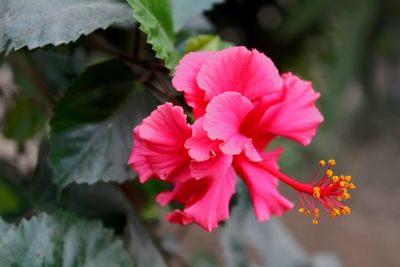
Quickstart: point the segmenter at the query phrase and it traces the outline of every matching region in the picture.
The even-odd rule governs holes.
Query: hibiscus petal
[[[204,117],[200,117],[193,125],[192,128],[193,133],[191,138],[186,141],[185,146],[188,150],[188,152],[191,158],[197,161],[204,161],[210,159],[211,157],[215,157],[218,146],[222,141],[212,140],[207,136],[207,132],[203,128]]]
[[[186,141],[191,135],[191,129],[190,125],[186,123],[186,118],[181,107],[174,106],[170,103],[158,106],[156,110],[151,113],[142,123],[138,128],[138,133],[144,144],[142,153],[145,157],[154,172],[160,179],[170,181],[179,181],[191,178],[189,166],[190,162],[190,158],[184,145]]]
[[[200,89],[198,86],[196,79],[201,66],[206,59],[215,53],[210,51],[205,52],[192,52],[187,54],[181,59],[179,63],[176,67],[172,83],[174,87],[177,91],[183,91],[185,99],[188,105],[193,108],[193,113],[196,119],[197,118],[203,115],[205,110],[206,104],[204,98],[205,94],[204,90]]]
[[[261,158],[252,144],[252,140],[242,134],[240,131],[242,124],[248,113],[252,110],[253,106],[249,99],[236,92],[224,92],[211,100],[206,109],[206,113],[204,117],[204,129],[207,133],[208,137],[214,140],[216,139],[224,141],[220,146],[221,151],[226,154],[233,155],[238,155],[243,151],[252,161],[261,161]]]
[[[138,173],[139,180],[143,183],[148,180],[151,176],[154,176],[154,174],[151,168],[151,167],[143,154],[142,155],[143,149],[143,141],[140,137],[138,131],[139,133],[139,131],[138,127],[136,127],[133,132],[133,143],[134,145],[129,158],[128,163],[131,167],[132,169]]]
[[[210,100],[214,97],[226,91],[237,91],[252,101],[255,101],[282,88],[282,81],[276,68],[272,61],[263,54],[254,49],[253,51],[248,50],[244,47],[232,47],[219,52],[205,60],[201,67],[197,77],[197,82],[200,88],[204,89],[206,96],[206,100]]]
[[[319,98],[319,94],[314,91],[310,82],[304,81],[289,73],[283,75],[285,95],[284,96],[283,102],[271,107],[267,111],[262,119],[262,124],[266,132],[288,138],[298,142],[303,145],[309,144],[323,120],[323,117],[314,104],[315,101]]]
[[[260,165],[264,163],[258,163],[252,162],[242,156],[235,157],[234,163],[235,169],[244,181],[249,191],[253,206],[256,218],[259,221],[264,221],[269,219],[271,215],[281,215],[286,211],[293,207],[293,204],[280,194],[277,189],[277,178],[272,175]],[[272,160],[265,163],[272,167]]]
[[[215,156],[206,161],[192,161],[190,167],[192,176],[196,179],[200,179],[204,177],[216,177],[220,175],[225,175],[232,163],[233,157],[232,155],[226,155],[217,150]]]
[[[192,179],[186,180],[188,181],[174,183],[173,190],[171,191],[165,191],[160,193],[156,196],[156,200],[160,205],[164,206],[173,200],[178,203],[184,205],[188,203],[191,199],[195,199],[199,196],[203,195],[206,190],[208,185],[205,183],[200,183],[196,181],[198,180]]]
[[[269,108],[282,102],[284,98],[285,92],[284,90],[280,90],[261,98],[260,100],[253,103],[254,106],[250,113],[247,116],[241,127],[241,129],[243,134],[252,138],[252,142],[254,146],[258,151],[262,151],[276,136],[276,135],[267,131],[268,127],[263,123],[262,119],[266,113]]]
[[[219,222],[228,219],[229,215],[229,202],[235,190],[235,173],[231,167],[225,175],[213,178],[206,178],[199,180],[194,180],[189,181],[177,191],[174,192],[173,198],[180,198],[182,201],[182,192],[185,192],[191,196],[184,205],[185,207],[183,211],[179,210],[175,210],[171,213],[166,215],[166,219],[171,222],[181,224],[196,223],[206,230],[211,231],[218,226]],[[193,185],[196,185],[196,191],[188,191],[193,189]]]
[[[196,223],[193,217],[181,210],[175,209],[174,211],[168,214],[166,214],[165,219],[171,223],[179,224],[184,225],[192,223]]]

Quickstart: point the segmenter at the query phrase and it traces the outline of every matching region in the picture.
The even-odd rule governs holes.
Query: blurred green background
[[[262,51],[273,60],[281,72],[290,71],[313,82],[314,89],[322,94],[318,104],[326,120],[310,147],[304,148],[283,140],[277,140],[273,146],[282,145],[286,150],[280,161],[281,169],[293,177],[306,180],[314,171],[320,159],[335,158],[337,163],[335,170],[351,175],[358,186],[349,204],[353,209],[350,217],[331,219],[325,215],[316,226],[294,211],[285,214],[282,219],[300,245],[311,254],[323,251],[335,252],[344,266],[383,267],[400,266],[400,230],[400,28],[400,0],[288,0],[262,1],[228,0],[194,20],[185,28],[189,32],[218,34],[223,40]],[[87,66],[103,60],[110,56],[94,50],[98,44],[93,36],[80,38],[80,45],[66,45],[56,48],[49,47],[37,50],[27,57],[27,51],[12,54],[0,68],[0,113],[2,134],[0,142],[0,214],[5,218],[12,221],[29,212],[31,197],[27,189],[36,164],[40,139],[48,131],[47,120],[51,113],[49,107],[57,100],[68,83]],[[217,240],[221,234],[220,229],[206,236],[198,227],[181,228],[164,224],[160,227],[166,234],[183,235],[180,239],[183,257],[189,259],[198,266],[214,266],[221,263],[220,245]],[[114,28],[94,34],[119,44],[123,49],[132,43],[128,36],[132,29]],[[297,203],[297,194],[281,185],[282,192]],[[148,49],[145,56],[152,57]]]

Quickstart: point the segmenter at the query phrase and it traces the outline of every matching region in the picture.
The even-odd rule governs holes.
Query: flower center
[[[319,162],[317,170],[307,183],[302,183],[297,181],[278,171],[268,169],[268,171],[282,181],[298,191],[300,200],[300,207],[298,210],[300,214],[304,214],[313,217],[312,224],[318,224],[319,212],[321,208],[327,211],[331,217],[336,217],[342,215],[348,215],[351,213],[351,209],[342,203],[351,197],[349,190],[352,190],[356,188],[355,184],[351,182],[351,176],[347,175],[339,175],[341,176],[334,175],[332,168],[335,164],[335,160],[330,159],[327,164],[323,159]],[[326,165],[326,169],[322,171],[322,175],[317,179],[321,171]]]

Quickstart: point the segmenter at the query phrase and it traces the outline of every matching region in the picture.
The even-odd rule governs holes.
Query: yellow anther
[[[313,188],[314,193],[315,192],[319,192],[320,191],[320,187],[316,186],[314,187]]]
[[[339,209],[335,208],[334,207],[331,211],[330,215],[332,216],[330,217],[335,217],[340,216],[340,212]]]
[[[314,187],[313,190],[313,197],[316,198],[320,198],[320,187]]]
[[[345,181],[341,181],[340,184],[340,186],[345,188],[349,187],[349,183]]]
[[[320,160],[319,163],[319,165],[323,167],[323,165],[324,167],[326,163],[325,160]]]
[[[357,186],[353,183],[350,183],[349,186],[350,189],[355,189],[356,187]]]
[[[335,175],[335,176],[332,177],[332,179],[333,183],[337,183],[339,181],[339,177]]]
[[[302,214],[305,212],[305,209],[303,208],[299,208],[298,211],[301,215]]]
[[[345,178],[346,181],[349,182],[351,181],[352,177],[350,175],[346,175]]]
[[[333,175],[333,171],[329,169],[328,169],[325,174],[327,175],[325,176],[331,177]]]
[[[348,206],[343,206],[342,208],[341,206],[341,211],[343,215],[347,215],[351,214],[351,208],[347,207]]]
[[[342,201],[342,197],[341,196],[337,196],[336,198],[338,201]]]
[[[311,211],[309,210],[307,210],[306,213],[307,216],[310,216],[311,215]]]
[[[314,210],[314,216],[316,219],[319,215],[319,210],[320,209],[316,208]]]
[[[313,219],[312,222],[313,225],[317,225],[318,224],[318,220],[317,219]]]
[[[346,201],[347,200],[351,198],[351,195],[350,194],[346,192],[347,193],[343,193],[343,197]]]
[[[329,165],[334,166],[336,163],[334,159],[330,159],[328,162],[328,164],[331,164]]]

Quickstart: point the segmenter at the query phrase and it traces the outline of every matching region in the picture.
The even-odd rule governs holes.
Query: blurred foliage
[[[20,218],[31,209],[30,193],[28,185],[26,179],[28,178],[17,169],[13,165],[8,162],[1,160],[0,163],[0,216],[6,221],[11,222]]]
[[[36,133],[43,131],[46,121],[46,117],[42,108],[35,103],[35,99],[26,98],[22,98],[16,99],[14,103],[9,107],[8,112],[4,120],[3,131],[4,136],[8,138],[13,139],[19,143],[22,143],[27,140],[35,136]]]
[[[388,65],[399,64],[398,58],[400,46],[399,40],[400,18],[395,13],[400,7],[398,1],[388,0],[320,1],[316,0],[292,1],[281,0],[273,1],[253,1],[249,2],[232,0],[208,13],[209,17],[216,26],[223,39],[258,49],[267,53],[282,71],[289,70],[300,74],[305,78],[313,81],[316,89],[322,92],[320,104],[326,119],[326,127],[335,127],[340,124],[345,114],[342,110],[337,110],[341,103],[347,103],[349,96],[349,86],[360,82],[361,103],[354,103],[355,109],[362,113],[367,112],[372,116],[353,118],[364,121],[359,122],[365,125],[366,121],[377,120],[391,114],[392,118],[398,117],[393,113],[397,109],[399,98],[393,99],[394,95],[393,88],[384,88],[378,82],[375,74],[381,66],[377,65],[377,61],[384,60]]]

